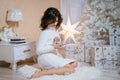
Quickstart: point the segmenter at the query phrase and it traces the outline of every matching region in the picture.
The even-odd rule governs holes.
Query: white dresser
[[[24,60],[33,56],[36,55],[36,43],[34,42],[29,42],[18,44],[5,43],[1,42],[0,45],[0,61],[7,61],[5,62],[11,63],[12,70],[16,70],[17,64],[16,63],[21,60]]]

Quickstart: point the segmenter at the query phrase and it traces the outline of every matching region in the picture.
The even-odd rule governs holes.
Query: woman
[[[32,78],[34,78],[46,75],[59,74],[73,73],[75,68],[77,67],[77,62],[75,60],[63,58],[66,56],[61,56],[58,51],[60,51],[64,49],[64,47],[61,43],[60,37],[58,32],[57,30],[60,26],[62,22],[62,18],[60,12],[55,8],[51,7],[47,9],[44,13],[43,17],[42,17],[40,26],[42,31],[41,31],[39,40],[38,41],[37,49],[38,57],[38,64],[39,64],[45,69],[41,71],[37,70],[31,77]]]

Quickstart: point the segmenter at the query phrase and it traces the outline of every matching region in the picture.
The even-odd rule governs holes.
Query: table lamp
[[[12,26],[9,26],[13,28],[13,32],[16,34],[14,30],[14,27],[17,27],[18,25],[17,24],[24,19],[22,18],[22,12],[19,9],[10,9],[10,10],[8,10],[7,19],[6,20],[7,20],[7,22],[9,22],[9,24],[12,24]],[[14,26],[13,26],[14,25]]]

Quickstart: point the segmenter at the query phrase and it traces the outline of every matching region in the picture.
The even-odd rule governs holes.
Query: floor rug
[[[34,78],[30,80],[99,80],[102,73],[100,70],[94,67],[88,66],[78,66],[75,71],[74,73],[66,75],[55,75],[45,76],[38,78]]]

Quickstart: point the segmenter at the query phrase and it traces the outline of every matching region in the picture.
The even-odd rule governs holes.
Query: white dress
[[[67,59],[55,54],[53,53],[57,53],[56,48],[55,50],[53,45],[54,41],[55,36],[56,37],[60,37],[58,31],[55,29],[50,27],[40,33],[40,35],[37,46],[38,61],[38,65],[39,64],[43,67],[48,69],[53,68],[61,67],[65,66],[65,65],[70,63],[76,60],[71,59]]]

